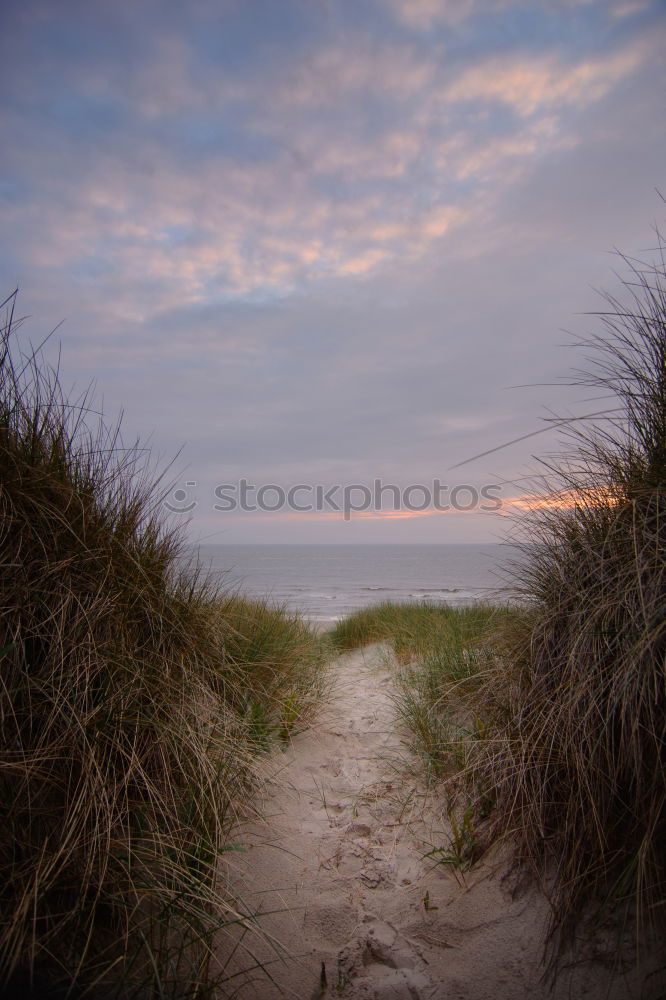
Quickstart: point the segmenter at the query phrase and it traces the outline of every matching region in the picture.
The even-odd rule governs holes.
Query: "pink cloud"
[[[628,75],[640,65],[646,54],[645,44],[636,44],[602,59],[588,59],[567,67],[554,57],[507,57],[493,58],[466,70],[445,89],[443,97],[446,102],[453,104],[472,100],[502,103],[509,106],[520,116],[529,116],[542,109],[566,105],[584,107],[603,97],[620,80]]]

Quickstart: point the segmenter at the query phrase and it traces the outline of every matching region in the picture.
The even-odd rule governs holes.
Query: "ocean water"
[[[197,551],[201,564],[227,587],[253,597],[268,598],[317,621],[330,622],[359,609],[381,601],[439,601],[460,605],[481,600],[506,598],[506,565],[517,553],[513,546],[498,544],[402,545],[200,545]]]

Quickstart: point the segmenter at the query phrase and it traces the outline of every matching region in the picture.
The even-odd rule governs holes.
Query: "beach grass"
[[[422,601],[418,602],[382,602],[357,611],[339,621],[327,635],[334,646],[340,650],[356,648],[376,642],[389,642],[400,662],[415,660],[424,654],[451,646],[460,647],[484,634],[490,623],[500,613],[495,606],[479,602],[462,607],[455,607],[439,602]]]
[[[496,791],[495,831],[518,840],[521,854],[549,886],[553,917],[551,939],[562,949],[573,943],[584,915],[612,912],[631,923],[639,945],[664,927],[666,891],[666,465],[666,242],[658,232],[654,255],[644,262],[621,258],[628,271],[621,299],[607,296],[599,334],[580,342],[586,361],[572,381],[604,402],[604,416],[576,424],[566,433],[561,460],[549,461],[540,490],[542,502],[519,521],[517,539],[524,547],[515,579],[531,609],[528,617],[517,623],[493,682],[512,691],[512,712],[485,760],[485,783]]]
[[[306,726],[328,690],[327,665],[331,658],[332,650],[326,638],[319,635],[301,615],[266,600],[249,599],[239,594],[231,593],[218,597],[211,607],[211,629],[220,631],[219,645],[223,650],[223,665],[220,676],[225,678],[227,699],[247,722],[254,725],[258,742],[265,749],[274,738],[285,742],[297,731]]]
[[[319,637],[294,614],[223,593],[199,570],[184,571],[183,539],[161,517],[161,494],[141,449],[124,447],[118,426],[109,428],[94,412],[90,395],[68,400],[57,374],[37,352],[22,354],[16,342],[15,298],[7,300],[0,347],[0,661],[0,791],[3,819],[0,829],[0,983],[6,992],[104,996],[203,997],[225,979],[224,937],[233,927],[256,933],[253,915],[228,892],[221,874],[231,826],[249,805],[257,753],[306,723],[321,690],[325,650]]]

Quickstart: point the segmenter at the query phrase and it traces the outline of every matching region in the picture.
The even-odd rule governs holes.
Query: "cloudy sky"
[[[499,485],[507,502],[520,494],[525,473],[556,444],[550,433],[530,438],[453,470],[458,463],[544,426],[544,418],[585,404],[555,382],[579,361],[565,342],[597,327],[583,312],[600,308],[594,288],[614,289],[612,247],[633,253],[649,248],[666,211],[655,190],[666,191],[666,8],[661,0],[203,0],[173,2],[10,0],[0,13],[2,162],[0,169],[1,259],[5,295],[18,285],[23,340],[37,342],[60,321],[63,381],[82,388],[93,379],[110,419],[123,409],[126,438],[150,439],[156,457],[174,460],[171,506],[187,512],[191,536],[219,542],[429,542],[499,539],[505,522],[489,511],[390,511],[343,518],[341,513],[215,511],[215,486],[255,486],[386,484]],[[266,506],[279,502],[279,494],[263,493]]]

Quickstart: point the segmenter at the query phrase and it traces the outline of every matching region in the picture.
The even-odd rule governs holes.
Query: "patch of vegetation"
[[[497,608],[480,602],[463,607],[454,607],[440,602],[423,601],[411,603],[383,602],[358,611],[338,622],[327,637],[338,650],[352,649],[377,642],[390,642],[400,662],[413,661],[425,654],[453,646],[459,649],[468,642],[476,641],[487,629],[489,622],[499,613]]]
[[[234,666],[235,692],[229,690],[228,697],[233,698],[244,715],[255,713],[264,718],[270,734],[284,742],[305,725],[324,696],[327,682],[325,666],[333,653],[327,639],[318,636],[311,626],[298,614],[265,601],[248,598],[235,594],[217,600],[213,609],[216,626],[222,633],[225,661]]]
[[[453,810],[449,812],[449,819],[451,826],[451,834],[448,846],[444,847],[435,847],[424,856],[431,858],[439,864],[451,866],[455,870],[463,873],[470,869],[481,853],[480,845],[475,831],[472,806],[468,805],[463,811],[459,819]]]
[[[485,784],[497,790],[494,831],[517,837],[523,857],[550,883],[555,937],[562,948],[572,942],[582,916],[592,908],[630,914],[639,943],[663,925],[666,906],[666,494],[666,243],[659,233],[653,260],[624,262],[630,269],[623,302],[608,296],[600,333],[582,343],[586,367],[572,381],[603,397],[607,415],[585,425],[577,421],[567,435],[565,457],[547,467],[544,503],[521,522],[526,543],[518,577],[530,606],[530,616],[515,626],[510,647],[511,673],[504,662],[491,682],[513,691],[510,719],[489,746],[483,766]]]
[[[227,842],[230,826],[249,798],[255,752],[303,724],[321,691],[322,642],[300,620],[277,609],[222,594],[199,573],[182,574],[182,539],[161,520],[161,494],[150,476],[142,450],[123,448],[118,427],[109,428],[92,413],[89,395],[73,402],[65,397],[57,375],[38,354],[22,355],[15,344],[14,295],[3,306],[7,311],[0,343],[0,801],[0,982],[9,990],[35,983],[46,992],[88,990],[108,996],[202,997],[225,978],[223,940],[235,924],[255,931],[254,919],[221,883],[221,858],[235,846]]]

